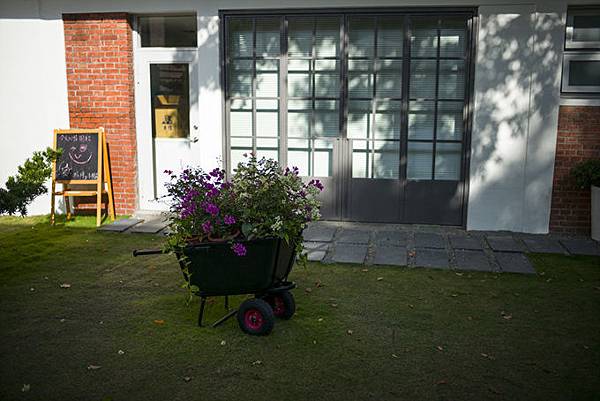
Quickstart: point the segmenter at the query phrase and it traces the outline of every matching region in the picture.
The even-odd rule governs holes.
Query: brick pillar
[[[590,189],[581,189],[576,186],[570,172],[571,168],[579,162],[594,158],[600,158],[600,107],[576,106],[560,106],[554,174],[550,226],[550,232],[590,235]]]
[[[65,42],[70,128],[91,128],[104,127],[107,134],[112,171],[112,177],[116,209],[118,214],[131,214],[136,208],[136,138],[135,127],[132,28],[126,13],[96,13],[92,14],[63,14]]]

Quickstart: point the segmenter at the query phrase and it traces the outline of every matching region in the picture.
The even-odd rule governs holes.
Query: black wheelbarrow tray
[[[290,319],[295,311],[295,300],[290,290],[296,287],[295,283],[288,281],[288,276],[295,261],[295,247],[284,240],[277,238],[267,238],[243,241],[238,241],[246,247],[246,255],[238,256],[232,251],[230,243],[204,243],[187,246],[183,250],[184,258],[177,254],[181,269],[185,270],[185,258],[189,261],[188,269],[190,285],[197,287],[200,298],[200,307],[197,325],[201,326],[207,297],[225,296],[225,308],[229,310],[228,295],[254,294],[255,298],[245,300],[237,310],[232,310],[214,323],[213,328],[236,315],[240,327],[244,332],[254,335],[267,335],[273,330],[275,318]],[[133,256],[161,254],[161,249],[134,250]]]

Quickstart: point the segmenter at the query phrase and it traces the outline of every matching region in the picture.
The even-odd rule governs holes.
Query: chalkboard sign
[[[90,130],[90,132],[64,133],[58,132],[56,136],[55,149],[62,149],[62,154],[56,161],[55,181],[95,181],[98,179],[99,159],[101,151],[99,136],[98,132]]]
[[[113,197],[108,146],[103,128],[96,129],[84,129],[54,130],[54,150],[61,149],[61,156],[53,162],[51,202],[51,224],[55,224],[55,196],[64,196],[67,221],[71,217],[70,206],[70,197],[96,197],[96,225],[101,226],[102,216],[103,194],[108,197],[106,204],[107,213],[114,222],[115,217],[114,202]],[[57,191],[56,187],[57,183],[62,185],[62,190]],[[70,184],[77,184],[77,189],[72,188]]]

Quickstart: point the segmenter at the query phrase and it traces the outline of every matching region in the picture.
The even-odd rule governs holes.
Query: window
[[[569,9],[568,13],[565,40],[565,51],[563,59],[562,93],[600,94],[600,8],[596,7]]]
[[[190,15],[168,15],[142,16],[138,17],[139,29],[142,47],[197,47],[197,25],[196,14]]]
[[[375,12],[341,14],[260,16],[256,15],[225,15],[225,50],[226,110],[230,169],[234,169],[245,153],[252,152],[279,160],[282,164],[298,166],[302,176],[321,177],[333,176],[335,143],[340,137],[348,140],[352,178],[458,181],[462,179],[465,130],[465,108],[468,83],[468,23],[470,16],[463,13],[447,13],[443,16]]]

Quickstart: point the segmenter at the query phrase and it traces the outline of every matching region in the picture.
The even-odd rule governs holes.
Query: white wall
[[[475,105],[470,172],[471,176],[467,225],[469,229],[501,229],[530,232],[547,232],[548,226],[558,111],[559,76],[566,1],[520,0],[376,0],[368,6],[479,6],[480,23],[475,84]],[[364,7],[365,3],[358,0],[305,0],[300,3],[290,0],[172,0],[122,1],[100,0],[77,1],[67,0],[22,1],[0,3],[0,53],[7,62],[0,63],[0,130],[3,145],[0,149],[0,177],[1,183],[32,151],[50,145],[52,128],[68,126],[68,115],[63,37],[61,15],[65,13],[123,11],[133,13],[195,11],[199,17],[199,92],[198,105],[200,116],[201,166],[212,167],[222,151],[222,127],[221,90],[219,82],[218,9],[320,7]],[[46,213],[50,201],[43,196],[31,208],[31,213]],[[592,4],[593,0],[578,2]]]
[[[61,19],[41,19],[37,2],[33,1],[19,1],[11,4],[11,11],[4,9],[9,4],[0,4],[0,52],[2,59],[0,66],[0,183],[3,187],[7,177],[16,173],[16,168],[36,150],[42,150],[52,145],[53,128],[69,128],[63,28]],[[47,214],[50,209],[50,196],[46,195],[37,198],[29,208],[29,214]]]
[[[534,5],[484,6],[479,8],[480,22],[475,81],[475,105],[471,152],[470,187],[467,228],[479,230],[505,230],[544,233],[548,230],[558,115],[563,36],[566,7],[563,3],[545,2],[540,8]]]

